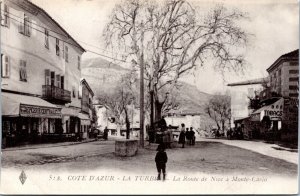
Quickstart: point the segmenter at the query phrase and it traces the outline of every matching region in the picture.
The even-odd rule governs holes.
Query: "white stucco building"
[[[1,38],[2,86],[2,111],[3,129],[8,132],[16,132],[25,137],[34,132],[39,135],[44,134],[54,134],[59,132],[68,133],[78,133],[80,129],[81,117],[81,100],[79,97],[79,93],[81,73],[81,56],[85,51],[46,11],[27,0],[17,0],[13,1],[3,0],[1,4],[2,15],[3,19],[1,23]]]
[[[231,122],[231,127],[234,127],[234,121],[236,120],[245,118],[249,116],[253,111],[253,110],[249,108],[249,104],[250,100],[249,98],[254,98],[256,92],[258,93],[263,90],[262,82],[266,82],[269,80],[266,78],[261,78],[263,79],[251,80],[229,84],[227,85],[231,87],[230,91],[231,97],[231,117],[232,115]]]

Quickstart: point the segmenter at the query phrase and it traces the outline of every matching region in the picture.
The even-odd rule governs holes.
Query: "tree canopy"
[[[171,92],[176,86],[178,79],[184,74],[200,66],[213,66],[221,71],[230,70],[239,71],[243,69],[245,62],[242,50],[241,49],[247,45],[248,35],[239,25],[239,21],[245,18],[245,14],[237,10],[230,10],[221,5],[217,5],[206,13],[199,16],[197,10],[193,4],[185,0],[169,0],[159,3],[154,0],[125,0],[115,6],[109,21],[104,32],[104,37],[108,47],[112,47],[120,51],[126,55],[123,57],[127,60],[133,60],[138,67],[143,61],[145,65],[145,76],[150,88],[154,91],[155,105],[157,109],[161,110],[165,102],[165,92]]]

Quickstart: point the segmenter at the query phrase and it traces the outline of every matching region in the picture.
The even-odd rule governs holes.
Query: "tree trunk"
[[[125,108],[125,116],[126,130],[126,139],[130,139],[130,121],[129,120],[127,108]]]
[[[225,120],[222,120],[222,130],[224,133],[225,127]]]
[[[162,111],[163,103],[161,103],[157,100],[155,100],[155,122],[159,121],[161,119],[162,115]]]
[[[218,130],[220,130],[220,126],[218,122],[215,124],[217,124]]]

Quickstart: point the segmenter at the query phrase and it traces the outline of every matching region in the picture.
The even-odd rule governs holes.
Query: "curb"
[[[24,147],[16,147],[1,149],[2,152],[9,151],[17,151],[21,150],[34,149],[45,148],[52,147],[67,146],[76,145],[86,143],[97,141],[99,140],[94,139],[93,140],[89,140],[80,142],[74,142],[66,144],[61,143],[50,145],[52,144],[47,145],[47,144],[40,146],[33,146],[35,145]]]

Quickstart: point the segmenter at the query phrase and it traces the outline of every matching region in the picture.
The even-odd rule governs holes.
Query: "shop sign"
[[[281,117],[283,113],[283,111],[281,110],[265,110],[265,115],[271,117]]]
[[[20,104],[20,114],[21,116],[30,117],[47,118],[60,118],[61,116],[61,109],[59,108],[57,108],[43,107],[39,106],[25,105]]]

